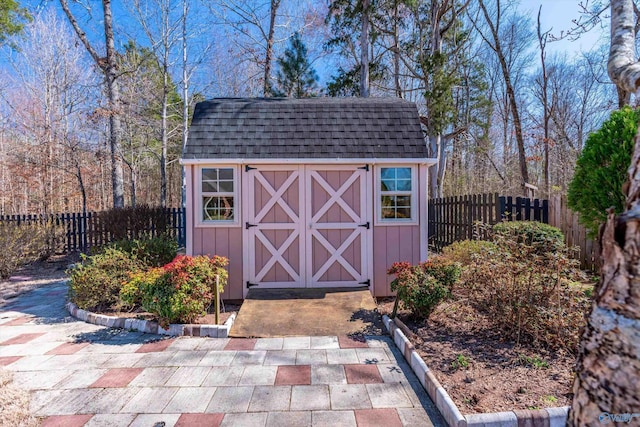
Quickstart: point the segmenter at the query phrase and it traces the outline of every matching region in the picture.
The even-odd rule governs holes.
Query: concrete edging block
[[[509,411],[507,412],[485,413],[465,415],[468,427],[518,427],[518,420],[516,414],[513,412]]]
[[[466,420],[444,388],[441,386],[436,389],[436,397],[435,402],[436,406],[449,425],[458,427],[467,426]]]
[[[549,427],[564,427],[566,424],[568,418],[569,406],[565,406],[563,407],[559,407],[547,408],[543,409],[548,413],[549,417]]]
[[[71,316],[81,321],[111,328],[116,328],[147,333],[174,336],[181,336],[186,335],[198,337],[227,338],[230,330],[236,318],[236,313],[230,315],[223,325],[207,325],[191,324],[187,325],[179,324],[171,324],[168,329],[161,328],[158,323],[153,321],[133,318],[126,318],[97,314],[80,309],[73,302],[66,302],[65,307]]]

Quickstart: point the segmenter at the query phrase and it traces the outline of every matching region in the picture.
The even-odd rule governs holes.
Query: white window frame
[[[418,216],[418,169],[416,165],[398,164],[380,164],[375,166],[375,194],[374,192],[375,201],[374,205],[376,210],[375,217],[375,225],[382,226],[415,225],[419,225]],[[411,172],[411,204],[410,208],[411,212],[411,218],[406,219],[388,218],[382,218],[382,205],[381,198],[383,194],[381,187],[382,176],[381,175],[383,168],[409,168]],[[385,192],[385,194],[394,195],[393,192]]]
[[[239,188],[241,184],[240,180],[241,175],[239,170],[239,166],[226,164],[224,165],[210,164],[204,165],[198,167],[196,176],[197,182],[196,206],[197,212],[197,221],[196,225],[199,227],[239,227],[241,224],[241,205]],[[215,196],[218,194],[227,195],[232,195],[234,199],[234,220],[204,220],[203,201],[204,197]],[[233,177],[234,189],[233,193],[218,193],[204,192],[202,187],[203,173],[204,169],[231,169],[233,172]]]

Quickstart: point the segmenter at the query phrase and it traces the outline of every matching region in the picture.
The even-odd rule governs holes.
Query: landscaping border
[[[173,336],[185,336],[204,337],[227,338],[236,316],[235,312],[227,319],[223,325],[189,324],[170,324],[168,329],[162,328],[157,322],[132,318],[124,318],[97,314],[78,308],[73,302],[67,302],[66,307],[70,314],[77,319],[96,325],[129,330],[134,330],[145,333]]]
[[[456,405],[420,356],[403,331],[410,333],[406,325],[396,318],[390,319],[387,315],[383,315],[383,322],[392,339],[442,415],[450,427],[516,427],[520,426],[541,427],[564,427],[567,421],[569,406],[533,410],[518,410],[502,412],[462,415]]]

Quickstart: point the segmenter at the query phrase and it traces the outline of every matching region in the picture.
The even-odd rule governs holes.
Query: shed
[[[187,255],[220,255],[230,258],[227,298],[243,300],[249,288],[356,287],[368,286],[375,296],[391,295],[387,268],[395,261],[418,262],[427,258],[427,211],[428,167],[437,162],[428,155],[415,104],[396,98],[324,98],[302,99],[269,98],[265,99],[216,99],[197,103],[181,163],[185,167],[187,215],[186,220]]]

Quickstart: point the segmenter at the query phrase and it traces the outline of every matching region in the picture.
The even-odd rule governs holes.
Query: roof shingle
[[[282,98],[232,99],[211,99],[196,105],[188,139],[183,155],[183,159],[232,158],[329,158],[427,158],[428,154],[415,104],[396,98],[324,98],[294,99]]]

